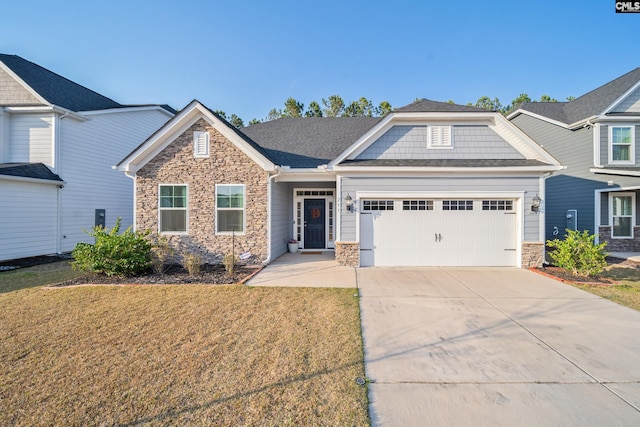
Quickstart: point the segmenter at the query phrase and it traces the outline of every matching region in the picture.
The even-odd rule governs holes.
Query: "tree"
[[[575,96],[569,96],[565,99],[569,102],[570,102],[576,99]]]
[[[497,97],[492,100],[487,96],[481,96],[477,101],[475,105],[477,107],[482,108],[493,111],[499,111],[502,109],[502,105]]]
[[[282,111],[275,108],[271,109],[273,110],[270,110],[267,116],[266,121],[270,121],[275,120],[282,117]]]
[[[341,116],[345,108],[345,104],[342,98],[338,95],[331,95],[326,99],[322,98],[322,102],[324,106],[323,112],[325,116],[330,117],[337,117]]]
[[[225,112],[221,110],[214,110],[215,115],[216,114],[225,120],[229,120]]]
[[[376,115],[383,117],[384,116],[391,112],[393,108],[392,107],[390,103],[386,101],[382,101],[378,106],[376,111]]]
[[[361,97],[358,101],[354,101],[349,104],[344,110],[343,116],[348,117],[372,117],[376,114],[375,109],[371,101],[364,97]]]
[[[238,116],[236,114],[232,114],[229,120],[228,121],[235,127],[239,129],[243,128],[244,126],[243,120]]]
[[[290,97],[284,103],[285,107],[282,113],[282,117],[290,117],[297,118],[302,117],[303,114],[304,104],[299,102],[292,97]]]
[[[309,104],[307,111],[305,113],[305,117],[323,117],[322,109],[321,108],[319,104],[315,101],[311,101]]]
[[[549,97],[551,96],[544,94],[540,97],[540,102],[558,102],[557,99]]]
[[[248,122],[248,126],[250,126],[261,123],[263,122],[260,119],[254,118]]]

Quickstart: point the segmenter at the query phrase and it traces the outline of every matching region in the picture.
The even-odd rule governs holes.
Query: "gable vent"
[[[428,137],[428,148],[452,148],[452,126],[429,126]]]
[[[194,157],[209,157],[209,133],[207,132],[196,131],[194,134]]]

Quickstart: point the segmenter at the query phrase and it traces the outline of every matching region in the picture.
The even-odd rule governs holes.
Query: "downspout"
[[[272,213],[271,215],[272,201],[272,186],[273,180],[279,176],[281,171],[280,166],[276,166],[276,173],[269,176],[267,184],[267,256],[263,264],[266,265],[271,262],[272,254],[272,226],[271,221]]]

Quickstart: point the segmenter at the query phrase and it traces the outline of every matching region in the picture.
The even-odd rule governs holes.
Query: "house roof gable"
[[[195,99],[135,149],[113,168],[126,172],[135,172],[141,168],[197,121],[202,118],[206,121],[254,161],[266,170],[272,170],[275,166],[264,149],[217,114]]]
[[[518,109],[509,115],[510,118],[523,113],[530,113],[557,123],[564,124],[567,128],[591,118],[606,114],[610,110],[621,102],[633,89],[638,87],[640,80],[640,67],[639,67],[569,102],[530,102],[521,104]]]
[[[29,180],[46,181],[60,185],[64,182],[61,177],[51,171],[47,166],[42,163],[5,163],[0,165],[0,178],[11,179],[20,179]]]

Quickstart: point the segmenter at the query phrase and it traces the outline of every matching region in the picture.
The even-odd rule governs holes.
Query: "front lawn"
[[[366,388],[356,385],[355,378],[364,376],[358,300],[353,289],[251,288],[237,285],[225,286],[188,285],[166,286],[85,287],[52,289],[6,284],[9,273],[0,273],[0,426],[25,425],[118,425],[122,426],[165,425],[368,425]]]
[[[618,281],[617,285],[606,286],[600,285],[574,285],[584,290],[615,302],[640,311],[640,270],[631,266],[619,266],[614,264],[607,267],[601,276]]]

